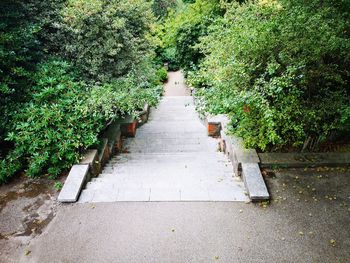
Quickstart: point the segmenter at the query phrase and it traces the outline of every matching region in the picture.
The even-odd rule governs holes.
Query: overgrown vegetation
[[[0,25],[0,114],[1,118],[0,141],[8,150],[2,152],[0,163],[0,183],[5,182],[18,171],[25,169],[27,176],[39,176],[45,174],[55,177],[63,170],[78,161],[83,150],[96,143],[98,136],[111,120],[127,114],[135,114],[146,102],[155,105],[161,93],[161,82],[165,76],[159,74],[160,65],[155,63],[154,42],[151,32],[155,22],[151,2],[143,0],[124,1],[118,0],[109,1],[103,0],[57,0],[44,2],[36,0],[20,1],[1,1],[0,6],[2,11]]]
[[[316,150],[321,143],[333,138],[340,137],[350,131],[350,90],[349,85],[350,49],[349,1],[319,0],[306,1],[294,0],[220,1],[198,0],[169,15],[163,36],[164,52],[174,54],[167,59],[177,62],[186,72],[190,84],[196,87],[201,111],[213,114],[225,113],[231,118],[231,132],[244,138],[246,145],[264,150],[292,148],[302,150]]]

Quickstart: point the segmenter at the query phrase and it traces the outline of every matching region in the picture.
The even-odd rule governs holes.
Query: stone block
[[[107,138],[103,138],[101,141],[101,142],[98,147],[98,150],[99,154],[98,159],[100,166],[100,170],[102,170],[102,167],[106,164],[110,157],[110,153],[111,155],[108,145],[108,140]]]
[[[221,124],[222,123],[212,123],[208,122],[207,127],[208,136],[214,137],[218,137],[220,136]]]
[[[136,135],[137,124],[137,120],[135,120],[130,123],[128,123],[122,124],[121,129],[122,135],[129,137],[135,137]]]
[[[260,163],[260,160],[255,149],[246,149],[243,144],[243,140],[240,138],[233,136],[227,136],[226,141],[226,146],[228,154],[233,166],[235,174],[239,176],[241,176],[242,167],[241,166],[242,163]]]
[[[147,122],[149,117],[150,110],[150,106],[147,104],[146,103],[142,111],[140,112],[139,113],[139,119],[138,126],[141,126]]]
[[[209,116],[207,117],[207,121],[208,135],[212,137],[220,137],[221,133],[221,130],[225,128],[225,130],[228,123],[228,118],[224,115],[218,115],[216,116]]]
[[[61,202],[76,202],[78,199],[83,186],[84,186],[88,177],[89,171],[89,165],[87,164],[78,164],[80,165],[75,165],[71,168],[70,173],[69,173],[62,189],[58,197],[58,201]]]
[[[270,197],[264,180],[262,175],[258,164],[256,163],[242,163],[242,174],[243,180],[249,196],[252,201],[268,200]]]
[[[108,146],[110,154],[111,155],[113,155],[116,151],[120,151],[121,149],[121,125],[117,121],[113,121],[108,127],[104,133],[102,137],[108,139]]]
[[[100,172],[100,166],[98,156],[98,150],[96,149],[90,149],[88,150],[87,150],[79,164],[88,164],[90,167],[90,175],[93,176],[97,176]]]

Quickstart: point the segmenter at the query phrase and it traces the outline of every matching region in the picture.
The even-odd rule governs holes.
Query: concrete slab
[[[78,198],[83,186],[86,181],[88,175],[89,169],[89,165],[87,164],[83,164],[85,165],[75,165],[71,168],[70,172],[58,197],[58,201],[61,202],[76,202]]]
[[[237,187],[239,188],[227,186],[225,187],[212,187],[208,189],[209,193],[210,201],[217,201],[215,202],[224,201],[240,201],[242,202],[249,201],[249,199],[247,195],[245,195],[241,188]]]
[[[110,189],[100,188],[102,189],[95,190],[94,193],[93,197],[91,201],[91,202],[95,203],[100,202],[116,202],[119,194],[119,189],[109,188]]]
[[[88,203],[92,202],[93,198],[95,192],[90,190],[83,190],[80,195],[78,202],[81,203]]]
[[[208,189],[202,188],[198,188],[196,186],[189,188],[185,189],[181,189],[181,201],[211,201],[211,198],[210,198]]]
[[[117,201],[149,201],[150,199],[150,195],[151,189],[149,188],[119,188],[118,190],[118,194]]]
[[[150,201],[180,201],[181,199],[180,189],[168,188],[151,188]]]
[[[248,193],[250,198],[252,201],[263,200],[267,200],[271,197],[270,196],[263,178],[258,164],[256,163],[242,163],[242,176]]]

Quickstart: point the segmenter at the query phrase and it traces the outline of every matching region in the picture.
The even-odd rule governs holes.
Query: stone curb
[[[329,152],[323,153],[260,153],[258,154],[261,161],[261,167],[268,168],[274,168],[278,167],[285,168],[302,168],[319,167],[326,166],[331,167],[350,166],[350,152],[341,153]]]
[[[134,137],[136,133],[137,122],[130,114],[124,117],[112,122],[108,127],[103,134],[97,149],[88,149],[83,156],[79,164],[73,165],[67,177],[63,187],[58,197],[58,201],[64,203],[73,203],[77,201],[83,188],[91,179],[91,177],[96,177],[101,173],[102,169],[107,162],[116,152],[120,152],[122,149],[122,135]],[[140,113],[140,117],[143,123],[147,122],[150,110],[150,106],[146,104],[143,111]]]

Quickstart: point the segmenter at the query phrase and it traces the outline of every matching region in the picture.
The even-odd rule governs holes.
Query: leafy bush
[[[154,0],[152,4],[152,7],[154,15],[159,19],[163,19],[171,8],[175,8],[177,4],[178,0]]]
[[[58,20],[59,14],[58,10],[62,5],[64,0],[41,1],[37,0],[21,0],[15,1],[5,0],[0,2],[0,8],[2,11],[0,17],[0,121],[2,125],[0,127],[0,143],[4,138],[6,133],[13,128],[13,122],[12,117],[16,114],[17,108],[21,107],[21,103],[27,102],[30,97],[32,82],[30,77],[36,70],[36,65],[45,58],[46,52],[57,50],[58,42],[56,38],[58,30],[54,25]]]
[[[326,1],[302,1],[283,0],[279,1],[253,1],[242,4],[232,3],[226,5],[227,10],[224,18],[218,17],[215,23],[210,27],[208,36],[202,38],[198,48],[206,55],[200,70],[190,73],[189,78],[192,85],[203,88],[197,93],[202,99],[205,110],[214,113],[227,113],[232,119],[232,132],[243,138],[248,146],[264,149],[271,148],[279,148],[292,145],[301,149],[313,148],[333,134],[349,128],[350,117],[349,112],[349,70],[350,66],[349,13],[340,2]]]
[[[78,81],[71,66],[65,62],[56,60],[51,60],[40,65],[39,70],[33,78],[34,85],[32,99],[27,103],[23,105],[23,109],[15,116],[16,126],[14,131],[9,133],[7,139],[14,143],[15,149],[0,164],[0,182],[5,182],[13,173],[25,166],[27,176],[36,176],[47,173],[54,177],[58,175],[63,169],[67,168],[78,161],[82,151],[97,142],[98,135],[106,126],[109,121],[126,114],[133,114],[147,102],[154,105],[158,100],[160,92],[154,82],[156,77],[145,79],[144,86],[140,86],[139,80],[131,74],[125,77],[100,86],[90,86],[82,81]]]
[[[108,1],[104,0],[57,0],[49,1],[30,0],[2,1],[0,6],[5,12],[1,15],[0,30],[0,120],[2,124],[0,131],[0,144],[2,149],[5,137],[11,151],[0,151],[0,183],[5,182],[20,169],[25,169],[28,176],[39,176],[45,173],[55,177],[64,169],[77,162],[82,151],[95,143],[98,136],[110,121],[125,114],[135,114],[146,102],[152,105],[156,104],[161,94],[161,76],[157,73],[153,47],[155,41],[151,35],[154,18],[151,9],[151,2],[144,0],[123,1],[119,0]]]
[[[167,70],[163,67],[161,67],[157,72],[157,76],[161,82],[164,82],[168,80],[168,74]]]
[[[68,64],[60,61],[51,61],[40,65],[39,70],[33,78],[34,83],[32,99],[27,103],[23,105],[22,108],[15,117],[16,123],[15,131],[8,133],[8,140],[12,141],[15,145],[14,153],[27,167],[27,176],[36,176],[45,170],[52,175],[56,176],[62,169],[67,167],[78,160],[80,150],[84,149],[96,142],[96,137],[103,124],[101,120],[97,120],[89,115],[84,106],[88,96],[88,87],[83,83],[78,81],[68,72],[72,70]],[[5,169],[11,160],[5,159],[2,164],[0,179],[2,182],[11,174]]]
[[[30,82],[29,77],[34,70],[36,61],[39,53],[36,47],[36,39],[37,27],[25,21],[23,15],[25,11],[24,7],[19,2],[9,1],[1,1],[0,6],[1,10],[0,31],[0,121],[2,125],[0,127],[0,140],[2,140],[10,125],[12,116],[18,106],[18,103],[25,100],[28,93],[28,85]]]
[[[151,49],[150,42],[147,35],[154,20],[151,9],[151,5],[148,1],[140,0],[127,1],[117,0],[108,1],[106,0],[69,0],[67,6],[63,11],[64,26],[68,33],[63,47],[66,58],[73,62],[84,74],[86,78],[95,81],[108,81],[126,75],[135,65],[139,64],[144,56],[148,56]]]

